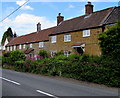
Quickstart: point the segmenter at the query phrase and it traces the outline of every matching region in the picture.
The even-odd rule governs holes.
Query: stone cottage
[[[102,32],[108,28],[109,27],[113,25],[119,20],[120,20],[120,7],[113,7],[109,8],[94,12],[93,9],[94,6],[90,3],[92,2],[88,2],[85,6],[85,15],[84,15],[67,20],[64,20],[64,16],[61,16],[60,12],[57,17],[57,26],[42,30],[41,29],[41,25],[39,22],[37,25],[37,32],[35,32],[25,35],[17,37],[16,37],[6,45],[6,51],[20,50],[24,52],[27,55],[34,57],[38,54],[39,50],[43,49],[49,52],[53,57],[56,52],[63,51],[66,56],[71,55],[69,54],[76,53],[82,55],[83,53],[92,55],[96,55],[100,56],[101,54],[101,50],[99,45],[98,34]]]

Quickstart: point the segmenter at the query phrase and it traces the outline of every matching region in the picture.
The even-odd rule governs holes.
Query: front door
[[[77,50],[78,54],[82,55],[83,53],[83,49],[81,47],[77,47],[76,52]]]

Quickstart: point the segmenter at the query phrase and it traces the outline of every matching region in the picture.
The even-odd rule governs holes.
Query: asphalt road
[[[52,97],[69,96],[118,96],[118,89],[114,89],[110,88],[91,85],[78,82],[75,82],[68,79],[68,80],[61,79],[49,77],[47,76],[36,75],[27,73],[19,72],[3,69],[3,70],[0,69],[2,72],[2,76],[0,76],[0,80],[2,80],[2,96],[45,96]]]

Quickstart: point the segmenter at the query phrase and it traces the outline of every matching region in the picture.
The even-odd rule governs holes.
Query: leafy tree
[[[110,28],[107,28],[109,29],[105,31],[101,33],[100,32],[99,38],[100,42],[100,46],[102,50],[102,54],[106,56],[108,56],[115,59],[119,59],[120,57],[120,21],[118,21],[115,25]]]
[[[13,33],[11,28],[10,27],[7,29],[8,30],[4,32],[1,43],[3,44],[5,41],[7,37],[13,37]]]

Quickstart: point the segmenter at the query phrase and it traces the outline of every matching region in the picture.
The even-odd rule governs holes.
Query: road
[[[88,84],[77,82],[72,81],[68,79],[63,79],[45,76],[31,74],[27,73],[19,72],[14,71],[5,69],[1,69],[0,71],[2,71],[2,76],[0,76],[0,80],[2,80],[2,96],[46,96],[56,98],[62,96],[118,96],[118,89],[114,89],[106,87],[102,87]]]

